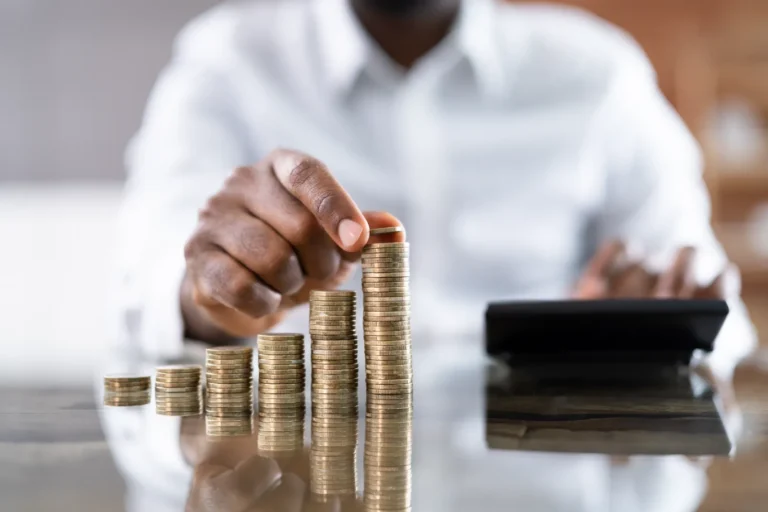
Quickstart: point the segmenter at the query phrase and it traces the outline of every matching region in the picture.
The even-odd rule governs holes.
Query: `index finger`
[[[277,150],[271,154],[272,169],[277,178],[286,190],[300,201],[315,217],[323,228],[339,247],[348,252],[358,252],[368,242],[369,228],[365,218],[355,203],[322,162],[306,154],[289,150]]]
[[[612,241],[602,246],[590,261],[584,273],[584,277],[592,279],[606,279],[611,273],[616,264],[626,254],[626,248],[623,242],[619,241]]]

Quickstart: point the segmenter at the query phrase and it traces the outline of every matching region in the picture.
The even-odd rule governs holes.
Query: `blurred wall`
[[[170,55],[174,36],[190,18],[217,2],[209,0],[0,0],[0,341],[4,349],[0,362],[0,384],[33,386],[88,385],[113,339],[107,316],[113,257],[113,237],[124,172],[122,159],[126,143],[138,127],[149,90]]]
[[[147,94],[159,71],[169,57],[173,38],[183,24],[193,16],[217,2],[209,0],[0,0],[0,182],[76,179],[119,179],[123,178],[122,155],[126,142],[138,126]]]

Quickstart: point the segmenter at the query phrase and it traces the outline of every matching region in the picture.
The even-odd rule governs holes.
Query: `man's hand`
[[[574,298],[581,299],[626,298],[676,298],[721,299],[726,297],[727,284],[732,280],[738,280],[738,270],[731,264],[714,281],[705,287],[698,286],[694,280],[693,269],[696,253],[693,248],[687,247],[679,250],[672,265],[664,273],[658,274],[649,272],[642,266],[642,262],[630,262],[627,257],[626,247],[623,243],[614,241],[603,246],[591,260],[575,289]]]
[[[349,278],[354,269],[353,264],[369,237],[369,226],[379,227],[400,225],[396,218],[384,213],[363,213],[322,162],[296,151],[277,150],[256,165],[236,169],[219,192],[211,198],[200,213],[198,228],[185,248],[187,271],[181,289],[181,304],[188,335],[206,341],[228,341],[232,338],[245,338],[263,332],[278,323],[288,308],[307,301],[310,289],[333,289]]]

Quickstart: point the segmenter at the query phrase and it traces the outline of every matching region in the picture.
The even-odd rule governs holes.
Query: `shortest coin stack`
[[[149,376],[120,374],[112,374],[104,377],[104,405],[109,406],[139,406],[148,404],[151,400],[151,379]]]
[[[249,347],[218,347],[206,349],[206,416],[222,418],[252,416],[253,412],[253,350]]]
[[[156,412],[161,415],[176,416],[193,416],[202,414],[202,391],[201,382],[202,368],[197,365],[171,365],[156,368],[155,385],[155,396]]]

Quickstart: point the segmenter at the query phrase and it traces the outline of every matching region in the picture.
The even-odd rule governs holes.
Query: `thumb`
[[[367,211],[363,213],[370,230],[381,228],[394,227],[403,227],[401,222],[395,216],[390,213],[382,211]],[[374,243],[399,242],[405,242],[405,231],[383,235],[372,235],[368,237],[363,245]],[[344,260],[354,262],[360,260],[361,252],[350,253],[342,252],[342,256]]]

